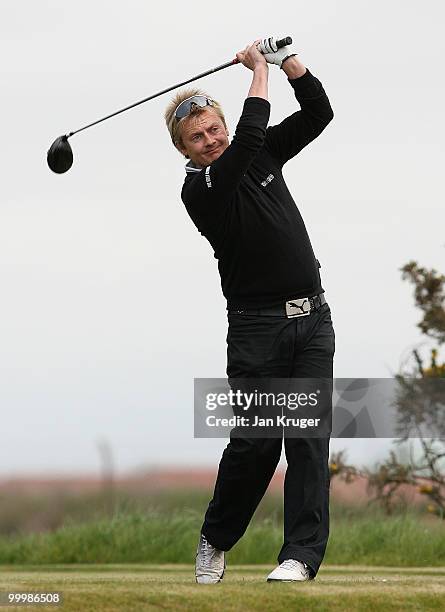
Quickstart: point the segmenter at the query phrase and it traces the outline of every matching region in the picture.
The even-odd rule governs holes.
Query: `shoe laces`
[[[307,565],[297,560],[291,559],[287,559],[280,564],[280,568],[288,570],[300,569],[300,566],[303,566],[304,570],[307,571]]]
[[[212,556],[214,549],[214,547],[206,540],[205,536],[202,535],[201,544],[201,548],[203,565],[205,566],[210,565],[210,560]]]

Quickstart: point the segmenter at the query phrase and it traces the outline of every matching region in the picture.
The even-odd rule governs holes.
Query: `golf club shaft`
[[[115,112],[111,114],[68,134],[67,137],[71,137],[73,135],[108,119],[146,102],[170,91],[185,85],[196,80],[240,62],[236,58],[228,62],[200,74],[180,83],[174,85],[139,101]]]
[[[239,60],[237,58],[202,73],[187,80],[172,86],[152,95],[141,100],[91,123],[67,134],[66,137],[67,138],[108,119],[135,107],[170,91],[183,86],[187,84],[228,67],[239,63]],[[292,37],[286,37],[277,41],[276,40],[277,47],[281,48],[292,43]]]

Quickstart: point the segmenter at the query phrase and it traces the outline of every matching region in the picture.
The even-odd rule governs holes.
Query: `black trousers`
[[[229,378],[322,378],[332,380],[335,338],[329,305],[325,303],[320,309],[305,317],[292,318],[237,314],[229,314],[227,374]],[[316,575],[323,559],[329,536],[329,438],[296,438],[284,437],[287,466],[284,485],[284,542],[278,557],[279,564],[290,557],[304,562],[310,567],[312,576]],[[235,437],[231,435],[229,443],[223,453],[220,463],[213,497],[205,515],[202,532],[211,544],[221,550],[228,551],[243,535],[275,472],[282,450],[283,438],[259,438]]]

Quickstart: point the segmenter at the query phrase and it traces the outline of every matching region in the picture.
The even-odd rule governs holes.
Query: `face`
[[[218,158],[229,145],[228,136],[228,132],[221,119],[212,109],[207,109],[200,113],[187,117],[182,120],[181,131],[182,145],[178,146],[183,154],[190,158],[197,165],[203,167],[207,166],[213,161]]]

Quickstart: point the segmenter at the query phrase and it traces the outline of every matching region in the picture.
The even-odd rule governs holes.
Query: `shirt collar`
[[[189,160],[185,166],[185,169],[187,174],[191,174],[200,172],[203,168],[198,166],[191,160]]]

